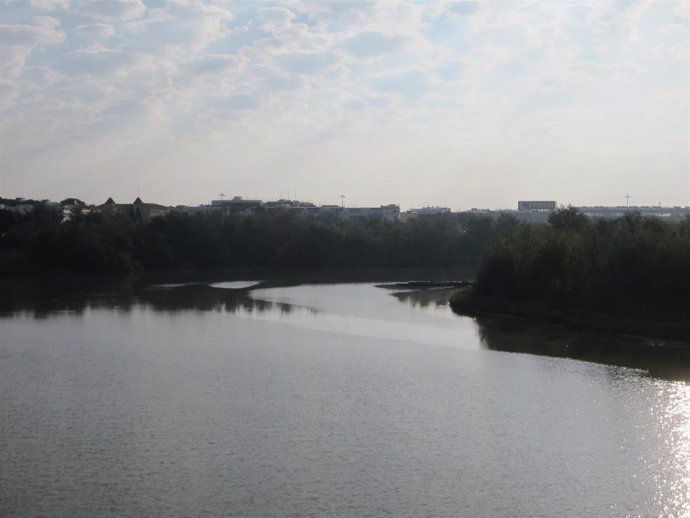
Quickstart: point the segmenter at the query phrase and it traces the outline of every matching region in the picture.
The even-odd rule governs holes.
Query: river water
[[[447,304],[448,290],[417,291],[376,287],[375,282],[270,282],[253,286],[252,280],[217,279],[203,283],[156,283],[123,290],[115,283],[29,292],[16,287],[5,289],[0,307],[0,516],[220,517],[225,516],[449,517],[504,516],[690,516],[690,366],[682,356],[644,358],[634,352],[637,339],[605,337],[499,319],[476,320],[452,314]],[[608,354],[595,353],[602,341],[612,345]]]

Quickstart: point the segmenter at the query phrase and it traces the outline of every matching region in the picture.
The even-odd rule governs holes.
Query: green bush
[[[637,214],[630,214],[615,220],[589,220],[570,208],[553,213],[548,225],[524,224],[506,235],[490,248],[481,265],[474,290],[478,297],[538,302],[552,308],[584,308],[588,310],[643,315],[673,316],[687,319],[690,310],[690,219],[677,223],[664,222],[656,218],[644,218]]]

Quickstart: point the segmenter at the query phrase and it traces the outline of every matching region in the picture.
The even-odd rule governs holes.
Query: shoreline
[[[449,304],[454,313],[467,316],[490,316],[516,318],[537,323],[555,325],[578,330],[593,331],[639,339],[673,341],[673,344],[653,342],[644,349],[655,349],[690,351],[690,320],[658,320],[636,316],[606,313],[594,313],[576,308],[555,309],[538,302],[500,299],[474,296],[470,287],[458,290],[449,298]]]

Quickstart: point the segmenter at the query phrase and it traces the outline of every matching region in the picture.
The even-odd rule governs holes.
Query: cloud
[[[16,99],[19,94],[18,90],[14,86],[8,82],[0,80],[0,111],[5,111],[9,110],[15,106]],[[3,135],[3,126],[9,127],[9,125],[3,123],[3,121],[0,121],[0,135]]]
[[[453,169],[490,165],[498,171],[533,160],[541,137],[545,156],[557,156],[557,147],[567,141],[584,154],[592,142],[590,126],[602,127],[610,147],[596,152],[624,155],[632,146],[613,130],[630,133],[620,120],[638,120],[635,131],[649,139],[649,152],[670,157],[657,143],[670,147],[687,137],[687,111],[679,110],[687,90],[687,69],[677,62],[688,57],[687,28],[688,0],[610,2],[605,0],[503,1],[390,0],[378,1],[283,0],[255,2],[220,0],[53,0],[0,0],[0,102],[2,107],[3,165],[12,179],[40,162],[36,156],[49,148],[69,158],[77,178],[82,160],[73,148],[94,155],[119,141],[118,151],[137,144],[142,161],[155,163],[159,160],[141,134],[160,140],[157,149],[180,149],[180,154],[219,164],[227,163],[227,141],[244,153],[260,148],[267,164],[280,164],[317,149],[337,160],[341,172],[361,170],[350,157],[377,156],[383,168],[400,141],[424,148],[430,171],[445,167],[434,157],[452,155]],[[469,163],[455,145],[460,140],[470,149],[493,150],[488,158]],[[113,152],[112,173],[132,165]],[[324,181],[344,182],[348,175],[328,175]],[[401,159],[400,170],[411,166]]]
[[[60,22],[58,18],[44,16],[33,18],[31,25],[0,25],[0,45],[5,46],[26,46],[31,47],[61,43],[65,38],[64,33],[60,30]]]
[[[673,45],[668,48],[668,52],[671,57],[680,61],[685,61],[690,60],[690,41],[685,41]]]
[[[14,4],[28,4],[31,8],[39,10],[53,11],[61,9],[68,9],[71,0],[0,0],[0,7],[4,5],[7,6]]]
[[[355,56],[362,58],[366,58],[378,56],[396,51],[403,47],[405,40],[399,36],[388,36],[381,33],[369,31],[365,31],[345,41],[343,45],[346,51]]]
[[[217,115],[222,115],[227,112],[256,109],[260,104],[259,99],[253,96],[244,94],[237,94],[233,95],[223,96],[214,99],[209,103],[209,107],[216,112]]]
[[[690,0],[678,0],[676,5],[673,11],[674,15],[678,17],[686,20],[690,20]]]
[[[461,74],[463,66],[463,62],[459,60],[455,59],[450,59],[448,60],[444,60],[441,64],[436,67],[436,72],[439,77],[443,80],[448,81],[453,81],[459,78]]]
[[[123,35],[131,45],[142,50],[157,53],[191,54],[201,52],[205,47],[230,35],[232,31],[233,14],[223,6],[199,3],[170,3],[162,7],[149,10],[145,18],[127,22],[124,27]]]
[[[389,108],[391,105],[391,97],[383,95],[373,95],[369,96],[365,96],[360,98],[350,98],[343,101],[343,107],[348,110],[361,112],[370,109],[374,109]]]
[[[62,76],[51,68],[46,66],[37,66],[35,67],[29,67],[25,68],[21,78],[36,88],[43,88],[55,82]]]
[[[114,117],[119,118],[128,118],[137,117],[146,112],[145,106],[138,100],[134,99],[125,99],[109,105],[101,112],[101,116],[108,118]]]
[[[229,71],[237,71],[241,69],[246,65],[247,59],[239,55],[209,54],[190,58],[180,63],[180,69],[189,74],[196,75],[200,75],[222,73]]]
[[[290,10],[284,7],[270,7],[259,9],[256,13],[256,20],[261,31],[269,34],[283,43],[298,40],[309,32],[309,27],[303,23],[295,23],[296,14]]]
[[[146,12],[146,7],[141,0],[91,0],[74,7],[73,11],[81,16],[107,22],[124,21],[139,18]]]
[[[93,23],[95,24],[80,25],[74,28],[74,34],[86,44],[91,46],[99,44],[108,38],[113,36],[115,34],[115,30],[112,25],[101,23]]]
[[[323,69],[331,65],[336,61],[336,57],[332,54],[316,52],[296,52],[279,55],[276,59],[279,64],[284,70],[296,73],[312,73]]]
[[[42,16],[34,18],[30,24],[0,25],[0,71],[4,77],[14,77],[20,74],[22,69],[25,65],[26,61],[35,49],[62,43],[65,39],[65,34],[61,31],[59,19],[52,17]]]
[[[430,90],[431,86],[431,81],[428,75],[424,72],[420,70],[411,70],[407,71],[396,71],[383,74],[373,78],[371,81],[372,88],[376,90],[388,93],[411,95],[420,95]]]
[[[478,11],[479,7],[479,3],[472,1],[461,1],[457,2],[452,2],[447,5],[447,10],[452,13],[462,16],[465,16],[473,14]]]
[[[340,0],[336,1],[328,0],[313,1],[295,0],[290,0],[289,5],[295,11],[304,13],[316,20],[331,23],[346,23],[351,24],[360,22],[368,17],[370,17],[375,7],[375,2],[368,0]]]
[[[289,91],[293,91],[298,90],[303,87],[304,83],[303,79],[300,77],[272,76],[264,79],[262,83],[270,92]]]
[[[261,22],[261,28],[267,32],[274,32],[275,30],[284,28],[290,25],[295,16],[293,12],[286,8],[282,7],[267,7],[258,9],[256,13],[256,18]]]
[[[34,8],[41,9],[49,11],[53,11],[59,9],[67,9],[69,6],[69,0],[29,0],[30,5]]]
[[[116,50],[85,50],[65,54],[55,65],[56,69],[66,74],[75,75],[85,74],[103,78],[129,66],[136,62],[136,57],[128,53]]]

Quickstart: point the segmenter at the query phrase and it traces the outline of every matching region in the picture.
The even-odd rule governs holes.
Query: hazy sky
[[[564,204],[623,204],[628,193],[632,204],[690,205],[690,0],[526,1],[299,1],[265,2],[206,0],[0,0],[0,196],[61,199],[70,195],[101,204],[109,195],[124,203],[140,195],[146,201],[170,204],[207,202],[221,193],[266,199],[290,196],[319,203],[339,203],[339,194],[347,195],[346,204],[358,206],[398,203],[404,208],[438,204],[460,210],[475,207],[514,207],[518,199],[552,199]]]

